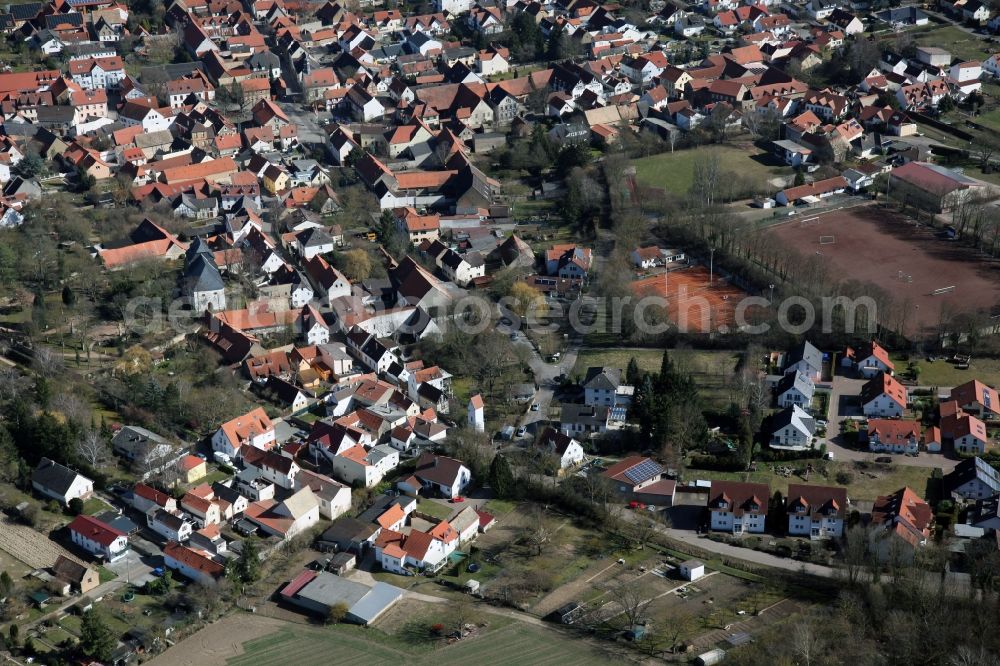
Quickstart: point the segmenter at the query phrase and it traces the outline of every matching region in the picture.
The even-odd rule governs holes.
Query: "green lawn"
[[[445,520],[451,515],[452,511],[451,505],[443,505],[437,502],[426,500],[420,500],[418,503],[418,511],[422,512],[439,519],[440,520]]]
[[[59,626],[71,634],[78,637],[80,635],[82,622],[80,616],[71,614],[64,617],[59,621]]]
[[[301,666],[336,664],[433,664],[437,666],[472,663],[484,660],[495,666],[529,664],[538,664],[551,666],[607,663],[606,658],[582,641],[570,639],[556,632],[514,622],[475,638],[469,638],[446,647],[444,642],[421,641],[409,636],[404,628],[398,636],[391,636],[376,629],[342,625],[323,628],[293,625],[244,644],[245,653],[228,661],[229,666],[282,666],[291,663]],[[502,624],[502,619],[485,614],[484,620]]]
[[[107,510],[113,510],[112,507],[98,497],[91,497],[84,502],[83,513],[89,516],[92,516]]]
[[[986,60],[989,55],[986,42],[977,36],[968,33],[955,26],[949,25],[943,25],[918,34],[915,41],[918,46],[932,46],[942,48],[949,51],[953,56],[965,60]]]
[[[997,108],[990,111],[982,113],[974,119],[976,123],[990,127],[997,131],[1000,131],[1000,108]]]
[[[675,194],[682,195],[689,191],[694,179],[694,168],[695,160],[713,154],[718,155],[723,171],[735,172],[745,176],[767,179],[792,173],[790,168],[781,166],[769,166],[759,160],[769,161],[770,156],[754,148],[744,149],[728,146],[713,145],[696,149],[675,151],[633,160],[638,181],[649,186],[663,188]]]
[[[490,499],[485,504],[483,509],[498,519],[507,514],[513,511],[517,508],[517,504],[511,501],[499,499]]]
[[[863,500],[872,502],[879,496],[891,493],[905,486],[913,488],[918,494],[923,495],[928,480],[934,468],[895,465],[883,470],[875,466],[870,470],[878,476],[874,478],[863,474],[847,462],[826,463],[827,472],[826,476],[819,473],[812,474],[807,481],[798,475],[784,477],[775,473],[770,464],[758,463],[758,470],[754,472],[726,472],[690,469],[687,474],[692,478],[702,479],[746,481],[768,484],[771,494],[780,490],[786,496],[789,483],[806,483],[820,485],[837,485],[836,478],[837,472],[843,470],[852,472],[853,480],[847,486],[849,498],[853,501]],[[792,461],[785,463],[775,463],[795,469],[805,467],[806,461]]]
[[[953,387],[969,381],[973,379],[977,379],[993,387],[1000,385],[1000,359],[984,358],[978,358],[973,356],[969,369],[963,370],[945,360],[930,362],[925,359],[916,360],[920,371],[918,382],[921,386]],[[905,374],[909,362],[895,359],[898,373]]]
[[[663,351],[659,349],[582,349],[579,354],[575,365],[571,373],[571,377],[583,377],[590,366],[605,366],[626,369],[631,358],[635,358],[640,368],[654,372],[658,371],[662,360]]]
[[[112,571],[101,565],[98,569],[100,583],[105,583],[116,579],[118,576]]]
[[[705,409],[725,410],[730,405],[729,389],[733,372],[739,359],[739,351],[711,350],[674,349],[669,351],[673,363],[681,369],[692,374],[697,384]],[[625,369],[631,358],[635,358],[641,370],[655,374],[659,371],[664,351],[656,349],[582,349],[570,377],[582,378],[590,366],[607,366]]]

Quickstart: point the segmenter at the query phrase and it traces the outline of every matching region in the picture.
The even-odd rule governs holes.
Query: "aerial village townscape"
[[[1000,665],[1000,279],[1000,3],[995,0],[621,0],[134,0],[21,0],[0,6],[0,643],[4,663],[66,665],[489,664]]]

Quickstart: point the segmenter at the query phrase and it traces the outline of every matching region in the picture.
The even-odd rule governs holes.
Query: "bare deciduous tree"
[[[82,433],[78,439],[76,447],[76,451],[81,460],[94,469],[99,467],[108,460],[110,453],[108,444],[99,431],[91,430],[87,430]]]
[[[624,583],[612,589],[609,595],[621,610],[630,628],[640,625],[646,610],[652,601],[643,585],[638,580],[632,580]]]
[[[822,648],[822,643],[820,638],[813,629],[812,625],[807,622],[797,622],[792,634],[792,646],[793,652],[799,657],[799,663],[805,666],[810,666],[817,657],[821,654]]]

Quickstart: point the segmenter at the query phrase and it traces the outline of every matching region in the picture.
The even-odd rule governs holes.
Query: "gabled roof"
[[[630,456],[613,465],[603,472],[602,476],[633,486],[663,475],[663,468],[649,458],[641,456]]]
[[[127,536],[122,532],[93,517],[84,515],[79,515],[68,525],[67,529],[108,548],[116,539]]]
[[[176,542],[168,542],[163,549],[164,555],[188,567],[217,579],[223,576],[225,572],[224,566],[218,563],[202,552],[182,545]]]
[[[464,465],[461,461],[451,458],[430,453],[423,453],[417,461],[414,476],[421,480],[447,486],[453,486],[458,479],[461,469]]]
[[[878,497],[873,505],[872,514],[872,522],[877,525],[883,525],[905,540],[913,545],[917,545],[928,537],[930,533],[930,525],[933,518],[933,512],[930,506],[919,497],[916,492],[907,486],[890,495]]]
[[[802,506],[811,516],[824,515],[828,517],[834,515],[841,519],[845,518],[848,501],[846,488],[800,484],[789,484],[787,493],[788,507],[790,513],[796,506]]]
[[[954,387],[951,392],[951,399],[957,401],[960,406],[964,406],[976,403],[980,404],[989,411],[995,413],[1000,413],[1000,397],[995,389],[975,379],[958,386]]]
[[[891,399],[905,409],[908,402],[908,395],[906,387],[889,374],[882,372],[864,384],[861,391],[861,404],[865,405],[882,395],[886,395]]]
[[[709,508],[714,510],[723,507],[727,511],[733,512],[737,516],[741,516],[745,513],[752,513],[766,515],[768,511],[768,504],[770,497],[769,487],[765,484],[729,481],[713,481],[711,490],[709,494]]]
[[[945,488],[952,492],[959,487],[973,480],[978,480],[992,490],[994,494],[1000,494],[1000,473],[980,457],[972,457],[960,461],[951,472],[944,476]]]
[[[60,495],[65,495],[70,489],[75,481],[79,478],[90,482],[88,478],[61,464],[43,457],[32,474],[32,483]]]
[[[807,340],[803,340],[789,353],[786,359],[786,368],[799,362],[804,361],[808,367],[812,368],[818,371],[822,369],[823,355],[818,349]]]

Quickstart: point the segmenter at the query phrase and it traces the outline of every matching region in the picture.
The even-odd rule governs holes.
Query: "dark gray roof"
[[[621,384],[621,370],[617,368],[595,366],[588,368],[583,384],[585,388],[601,390],[616,390]]]
[[[77,477],[82,475],[71,469],[47,458],[42,458],[32,475],[32,482],[54,493],[64,495],[70,488]]]
[[[297,235],[297,239],[303,247],[316,247],[333,244],[333,239],[322,227],[314,227],[305,230]]]
[[[9,6],[9,12],[15,20],[29,20],[38,15],[40,11],[44,8],[44,4],[40,2],[29,2],[31,3],[13,4]]]
[[[63,24],[79,27],[83,25],[83,18],[82,14],[74,12],[75,13],[63,13],[45,16],[45,27],[51,29]]]
[[[224,289],[225,286],[218,268],[202,255],[198,255],[191,263],[185,272],[185,276],[189,281],[191,293],[198,292],[219,291]]]
[[[945,487],[950,492],[970,481],[977,479],[988,487],[996,494],[1000,494],[1000,473],[981,458],[974,457],[963,460],[956,465],[953,471],[944,476]]]
[[[341,543],[362,542],[370,538],[377,531],[378,526],[369,521],[364,521],[348,517],[340,517],[321,535],[320,540],[331,543]]]

